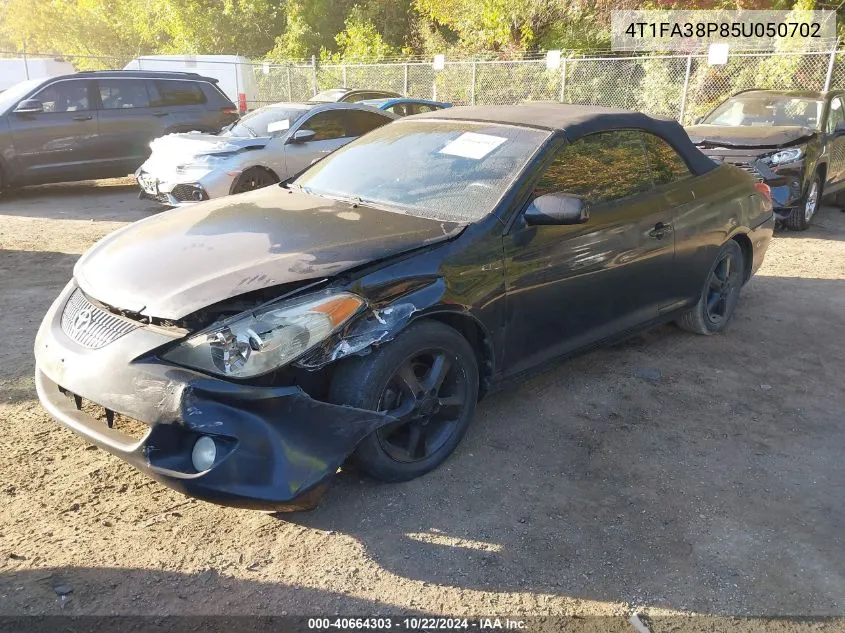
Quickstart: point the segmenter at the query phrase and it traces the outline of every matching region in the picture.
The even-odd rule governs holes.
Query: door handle
[[[75,121],[84,121],[91,120],[93,117],[90,115],[78,115],[73,117],[74,122]]]
[[[154,111],[153,116],[158,117],[162,117],[167,116],[170,114],[167,112],[163,112],[159,111],[161,112],[155,112]]]
[[[661,240],[669,233],[673,230],[671,226],[672,225],[661,222],[657,222],[653,228],[646,234],[651,238]]]

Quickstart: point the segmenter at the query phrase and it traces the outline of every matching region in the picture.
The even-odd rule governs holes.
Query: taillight
[[[762,182],[756,182],[754,186],[756,191],[760,194],[763,199],[763,208],[764,212],[770,212],[773,208],[773,204],[771,191],[770,187],[766,184]]]
[[[238,103],[239,109],[242,114],[246,113],[247,109],[247,102],[245,93],[239,93],[238,98]]]
[[[767,201],[771,202],[772,200],[771,190],[769,186],[762,182],[756,182],[754,186],[756,191],[758,191]]]
[[[221,109],[224,114],[238,114],[238,109],[234,107],[223,107]]]

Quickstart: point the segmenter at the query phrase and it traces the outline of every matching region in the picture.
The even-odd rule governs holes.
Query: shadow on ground
[[[748,288],[728,334],[698,338],[666,325],[617,346],[571,359],[483,401],[470,433],[458,451],[442,468],[406,485],[379,485],[350,471],[341,475],[317,511],[278,518],[356,537],[379,564],[398,576],[473,589],[548,593],[723,614],[840,614],[845,606],[845,556],[840,528],[845,522],[840,483],[845,476],[841,450],[845,437],[841,416],[845,395],[841,381],[829,381],[845,364],[845,281],[758,277]],[[794,331],[799,305],[805,331],[817,333],[813,341]],[[799,345],[783,346],[778,342],[801,336]],[[786,296],[795,308],[775,309]]]

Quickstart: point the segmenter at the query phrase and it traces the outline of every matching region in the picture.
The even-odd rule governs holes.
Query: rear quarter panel
[[[673,207],[676,247],[676,262],[683,293],[691,302],[697,299],[705,279],[722,245],[737,234],[748,234],[771,216],[771,210],[761,204],[760,194],[755,191],[753,178],[738,168],[724,164],[707,173],[678,182],[666,193]]]

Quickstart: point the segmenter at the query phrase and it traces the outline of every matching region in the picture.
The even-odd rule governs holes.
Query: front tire
[[[236,194],[242,193],[266,187],[279,182],[278,178],[270,170],[260,167],[253,167],[245,170],[238,178],[232,188],[231,193]]]
[[[697,334],[708,335],[723,331],[729,322],[738,301],[745,274],[745,264],[742,250],[736,241],[731,240],[722,246],[708,274],[698,302],[695,306],[677,320],[677,324],[683,329]]]
[[[462,335],[452,328],[436,321],[421,321],[410,326],[389,343],[378,348],[367,356],[345,359],[338,367],[333,378],[329,398],[333,402],[387,413],[397,418],[397,422],[385,425],[364,439],[355,450],[352,460],[360,469],[376,479],[393,482],[413,479],[437,467],[454,451],[464,435],[473,417],[478,394],[478,365],[473,349]]]
[[[805,231],[809,226],[812,218],[817,211],[821,201],[822,195],[822,185],[820,175],[816,172],[799,207],[795,208],[786,220],[786,225],[790,230],[799,231]]]

